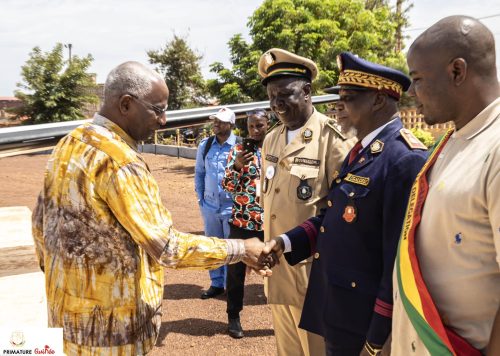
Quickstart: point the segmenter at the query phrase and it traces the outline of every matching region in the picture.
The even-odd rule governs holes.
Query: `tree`
[[[320,75],[315,85],[315,92],[324,87],[334,85],[339,77],[336,56],[343,51],[350,51],[366,59],[388,65],[406,71],[406,63],[403,54],[395,51],[397,27],[405,25],[395,20],[395,15],[386,1],[342,0],[265,0],[249,19],[248,25],[252,43],[246,43],[239,34],[232,37],[228,44],[231,54],[232,69],[227,69],[219,63],[212,64],[211,71],[217,74],[217,79],[209,82],[209,88],[212,95],[216,95],[224,102],[238,98],[244,101],[265,99],[265,91],[256,84],[260,82],[257,72],[257,62],[261,54],[268,49],[275,47],[282,48],[314,60],[319,67]]]
[[[396,23],[396,35],[395,52],[401,52],[403,48],[403,39],[407,37],[402,34],[404,28],[409,27],[410,23],[409,22],[409,18],[408,14],[414,4],[410,4],[403,9],[404,3],[409,0],[396,0],[396,10],[394,14],[394,19]]]
[[[412,128],[411,130],[414,135],[423,143],[429,148],[433,146],[435,142],[435,140],[431,133],[427,131],[417,128]]]
[[[44,52],[38,47],[33,48],[29,59],[22,68],[22,83],[18,83],[17,87],[21,89],[15,92],[15,96],[23,101],[23,106],[13,111],[19,116],[28,116],[28,123],[39,123],[56,122],[76,120],[85,118],[83,111],[86,104],[94,104],[98,102],[98,98],[95,94],[96,85],[92,74],[86,73],[93,59],[90,54],[82,58],[74,56],[68,61],[63,60],[63,45],[59,43],[49,52]]]
[[[201,71],[199,63],[202,57],[189,47],[186,37],[180,37],[174,34],[173,39],[167,43],[165,47],[156,51],[153,50],[147,51],[150,63],[157,65],[156,70],[163,75],[168,86],[169,90],[169,108],[176,110],[177,109],[193,107],[205,102],[206,92],[206,86]]]

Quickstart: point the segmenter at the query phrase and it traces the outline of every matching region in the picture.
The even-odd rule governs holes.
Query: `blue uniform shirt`
[[[328,197],[328,207],[318,216],[312,218],[287,233],[293,250],[285,255],[287,262],[294,264],[311,255],[315,257],[312,268],[301,320],[300,327],[324,336],[330,342],[340,345],[347,343],[346,335],[359,335],[374,344],[383,344],[391,330],[392,302],[392,274],[397,247],[411,187],[416,176],[425,162],[427,154],[425,150],[412,148],[405,142],[399,117],[386,126],[361,152],[350,165],[346,159],[330,190]]]
[[[231,194],[225,191],[222,187],[222,181],[225,175],[225,169],[227,162],[229,152],[236,142],[236,137],[232,131],[227,140],[221,144],[215,138],[204,160],[203,155],[208,138],[203,139],[199,145],[197,152],[195,171],[195,188],[200,206],[215,213],[226,214],[231,214],[232,208],[232,201]]]

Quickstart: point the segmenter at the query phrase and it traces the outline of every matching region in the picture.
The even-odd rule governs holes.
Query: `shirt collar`
[[[485,108],[474,118],[463,127],[459,130],[454,132],[452,136],[454,138],[465,138],[466,140],[470,140],[483,131],[493,123],[500,115],[500,97],[491,103]]]
[[[119,126],[115,123],[103,116],[95,112],[92,123],[96,125],[101,126],[118,135],[122,139],[133,149],[137,151],[137,142],[133,139]]]
[[[303,125],[296,130],[300,130],[306,129],[308,125],[309,125],[313,122],[311,119],[316,113],[317,112],[315,108],[313,106],[313,110],[312,113]],[[283,134],[283,132],[288,132],[288,130],[284,124],[282,124],[282,128],[281,129],[280,134]],[[296,131],[295,130],[291,130],[294,131]]]
[[[221,144],[220,145],[217,139],[214,139],[214,143],[218,144],[218,145],[222,146],[227,143],[228,145],[233,146],[236,144],[236,135],[235,135],[232,130],[231,133],[229,137],[228,137],[226,141]]]
[[[397,115],[394,115],[392,120],[381,126],[376,129],[364,137],[361,142],[362,147],[364,148],[376,137],[377,137],[380,132],[387,126],[392,123],[399,118],[399,113],[395,114]]]

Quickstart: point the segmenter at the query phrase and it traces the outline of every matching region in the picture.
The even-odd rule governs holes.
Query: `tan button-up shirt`
[[[345,140],[333,126],[332,120],[319,112],[315,111],[289,144],[286,141],[287,133],[286,128],[282,125],[275,128],[267,135],[263,144],[262,155],[263,163],[262,170],[263,188],[262,199],[264,211],[264,231],[266,240],[276,237],[300,224],[307,219],[318,214],[321,208],[326,207],[326,198],[331,183],[339,169],[345,157],[354,144],[354,139]],[[277,304],[293,305],[302,308],[307,286],[311,263],[302,263],[292,267],[283,259],[280,264],[273,268],[273,276],[266,279],[266,293],[269,303]],[[304,200],[300,199],[297,192],[301,179],[311,187],[311,197]]]
[[[500,304],[500,133],[500,97],[466,125],[452,135],[429,173],[429,190],[422,213],[422,220],[416,233],[416,250],[423,278],[445,325],[451,328],[477,348],[484,351],[488,343],[494,319]],[[429,355],[402,307],[396,280],[394,284],[394,302],[392,350],[394,355]]]

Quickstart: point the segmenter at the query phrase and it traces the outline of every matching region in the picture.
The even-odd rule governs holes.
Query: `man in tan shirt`
[[[354,144],[353,139],[348,140],[334,127],[334,121],[315,110],[311,100],[311,83],[317,75],[317,67],[313,61],[280,49],[272,49],[264,53],[259,62],[259,72],[267,89],[271,108],[281,122],[266,135],[262,150],[263,163],[262,172],[262,200],[264,211],[264,231],[265,241],[277,236],[299,224],[311,216],[317,215],[320,209],[326,206],[326,198],[330,185],[338,173],[341,163]],[[311,260],[305,260],[292,268],[285,261],[273,269],[273,276],[266,281],[266,294],[271,307],[278,351],[278,355],[323,355],[325,349],[323,339],[318,335],[304,331],[298,327],[307,286],[311,264]]]
[[[427,181],[428,189],[423,208],[413,213],[411,203],[407,215],[408,229],[404,229],[394,276],[394,300],[392,350],[393,355],[476,354],[500,355],[500,264],[500,91],[495,62],[495,45],[492,33],[479,21],[465,16],[452,16],[443,19],[424,32],[412,45],[408,53],[408,64],[413,82],[408,92],[417,99],[419,109],[428,124],[438,124],[453,120],[457,129],[445,136],[418,177],[414,187],[416,201],[427,188],[418,182]],[[414,253],[420,269],[413,269],[415,274],[421,273],[423,283],[411,291],[411,278],[405,278],[405,245],[414,236]],[[425,317],[417,321],[414,313],[419,311]],[[413,225],[415,233],[404,234]],[[415,215],[422,217],[419,225]]]

